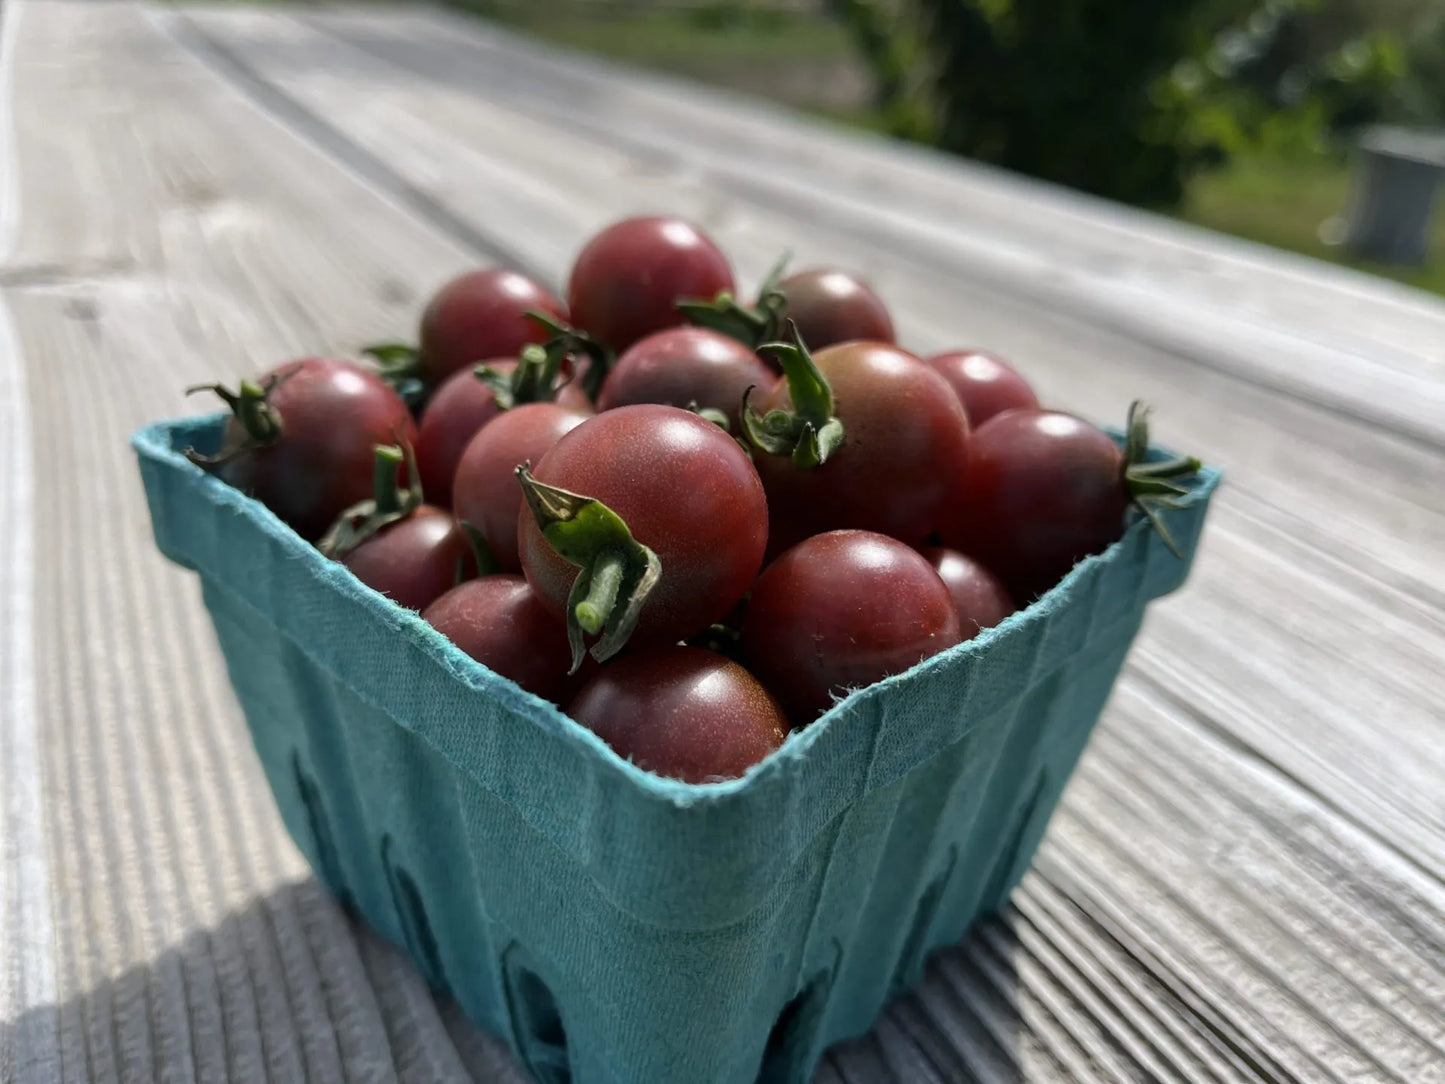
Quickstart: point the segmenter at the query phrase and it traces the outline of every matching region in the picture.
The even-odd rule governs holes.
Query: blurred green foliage
[[[1440,120],[1445,102],[1445,12],[1440,5],[1382,0],[1394,13],[1390,22],[1349,0],[937,0],[829,0],[830,10],[847,26],[874,72],[879,111],[887,130],[1086,191],[1143,205],[1176,206],[1193,176],[1243,153],[1282,156],[1329,153],[1343,134],[1374,120]]]

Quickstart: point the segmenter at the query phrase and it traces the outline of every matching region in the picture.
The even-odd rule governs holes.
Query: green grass
[[[1430,264],[1424,268],[1404,269],[1352,261],[1341,248],[1327,244],[1320,236],[1321,224],[1345,210],[1349,187],[1349,163],[1333,156],[1294,160],[1260,156],[1237,159],[1220,171],[1195,178],[1178,214],[1190,222],[1255,241],[1379,274],[1440,294],[1445,294],[1445,213],[1435,215]]]

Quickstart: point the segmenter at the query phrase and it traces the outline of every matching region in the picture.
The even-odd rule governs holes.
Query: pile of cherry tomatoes
[[[1080,559],[1108,547],[1137,512],[1164,530],[1158,511],[1180,497],[1197,461],[1148,462],[1143,410],[1132,409],[1125,448],[1085,420],[1042,408],[1029,384],[1001,358],[970,348],[922,358],[898,346],[888,309],[864,281],[842,270],[774,271],[750,305],[738,300],[728,259],[702,231],[680,218],[650,217],[619,221],[588,241],[572,267],[565,304],[528,277],[510,270],[475,270],[444,285],[423,312],[418,346],[378,345],[367,364],[322,357],[290,361],[232,391],[213,385],[232,410],[219,453],[190,457],[256,499],[374,589],[416,611],[473,658],[561,708],[643,769],[693,782],[738,776],[843,696],[978,634],[1050,588]]]

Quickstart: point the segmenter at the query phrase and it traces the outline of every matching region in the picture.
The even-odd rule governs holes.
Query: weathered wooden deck
[[[836,132],[764,106],[554,53],[425,6],[343,10],[4,0],[0,47],[0,1053],[0,1080],[520,1080],[506,1053],[433,997],[402,957],[347,920],[318,888],[282,830],[232,697],[193,580],[155,554],[126,436],[143,422],[192,409],[181,388],[297,355],[408,334],[422,297],[463,265],[504,260],[556,283],[585,233],[626,212],[669,208],[705,222],[754,282],[781,249],[866,270],[894,305],[907,341],[924,350],[976,340],[1015,359],[1055,403],[1109,421],[1137,394],[1155,403],[1160,436],[1230,470],[1191,586],[1153,612],[1094,742],[1009,913],[935,959],[920,990],[894,1004],[870,1036],[830,1054],[821,1081],[1281,1080],[1286,1082],[1445,1081],[1445,305],[1417,293],[920,153]]]

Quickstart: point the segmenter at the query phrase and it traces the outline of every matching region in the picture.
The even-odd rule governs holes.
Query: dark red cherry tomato
[[[567,293],[572,323],[619,352],[650,334],[686,322],[675,304],[682,299],[711,299],[718,293],[735,289],[729,262],[713,241],[688,221],[671,217],[639,217],[616,222],[592,238],[581,251],[572,269]]]
[[[655,552],[661,563],[661,576],[642,610],[631,642],[680,641],[722,619],[745,593],[760,568],[767,537],[767,499],[748,455],[721,428],[687,411],[663,405],[633,405],[600,413],[563,436],[534,468],[537,481],[600,501],[624,520],[635,540]],[[556,614],[564,614],[578,568],[561,558],[543,536],[533,515],[521,515],[519,542],[521,563],[529,582]]]
[[[424,494],[427,500],[437,505],[450,505],[452,501],[452,481],[463,452],[480,429],[502,413],[491,387],[476,377],[471,366],[449,376],[435,392],[422,413],[415,450]],[[501,373],[510,373],[516,366],[516,359],[491,359],[483,363]]]
[[[359,579],[405,608],[421,611],[457,584],[476,575],[476,566],[469,539],[447,510],[423,504],[405,518],[384,528],[351,551],[342,561]]]
[[[865,281],[850,273],[835,269],[811,269],[786,276],[777,286],[787,300],[786,314],[794,321],[805,343],[814,351],[834,344],[858,340],[894,343],[896,339],[893,323],[886,307]]]
[[[959,614],[963,639],[970,639],[982,630],[996,625],[1017,609],[1005,585],[979,562],[957,551],[941,547],[932,547],[922,551],[949,590]]]
[[[1011,409],[1039,409],[1039,402],[1031,386],[1018,372],[997,356],[983,351],[967,349],[939,354],[926,359],[927,363],[944,377],[962,402],[972,427],[976,428],[995,415]]]
[[[240,396],[230,396],[236,414],[227,424],[219,461],[211,464],[222,479],[257,498],[310,542],[321,536],[346,509],[372,495],[375,445],[415,441],[415,429],[409,410],[393,389],[371,372],[342,359],[310,358],[283,364],[253,384],[243,384]]]
[[[428,500],[439,505],[451,505],[452,485],[463,452],[480,430],[504,412],[498,403],[493,388],[476,376],[472,367],[448,377],[431,399],[421,417],[416,452],[423,488]],[[592,403],[574,380],[557,390],[555,402],[570,409],[591,414]],[[517,367],[516,359],[494,359],[482,363],[501,375],[511,375]]]
[[[418,363],[421,377],[433,387],[457,371],[477,365],[485,359],[517,356],[525,345],[546,341],[548,333],[525,315],[528,310],[540,311],[566,322],[567,310],[558,299],[525,275],[504,268],[470,271],[446,283],[432,298],[421,319]]]
[[[543,699],[560,702],[569,687],[570,652],[565,628],[536,596],[520,575],[492,575],[464,583],[447,592],[425,609],[421,616],[472,658]]]
[[[742,649],[746,665],[780,701],[796,725],[803,726],[831,707],[834,695],[873,684],[961,641],[960,619],[947,587],[924,556],[896,540],[873,532],[845,530],[815,535],[784,553],[763,572],[752,590],[742,631]]]
[[[778,377],[752,350],[728,336],[699,327],[676,327],[643,338],[621,355],[604,383],[598,402],[598,410],[643,403],[659,403],[684,408],[694,405],[720,411],[729,418],[732,433],[739,432],[739,413],[744,393],[751,387],[768,390]]]
[[[521,569],[517,546],[519,516],[523,508],[523,495],[514,470],[523,463],[537,464],[559,439],[586,420],[590,415],[552,403],[522,404],[500,415],[474,436],[461,457],[452,486],[456,517],[482,533],[499,570],[511,572]]]
[[[787,457],[759,452],[755,457],[773,513],[771,550],[776,553],[810,534],[838,528],[858,528],[887,534],[910,544],[921,544],[933,529],[968,463],[969,429],[963,409],[943,378],[911,354],[885,343],[855,342],[825,348],[814,356],[817,367],[832,387],[836,414],[844,426],[844,444],[820,466],[800,469]],[[786,380],[780,380],[767,395],[753,397],[751,404],[761,415],[774,408],[791,409],[792,400]]]
[[[1122,535],[1128,501],[1121,450],[1109,436],[1086,421],[1063,413],[1016,410],[996,415],[973,433],[971,460],[959,498],[942,523],[941,534],[945,544],[973,555],[1007,584],[1017,600],[1028,601],[1050,588],[1081,558],[1101,551]]]
[[[721,655],[696,647],[663,646],[626,653],[604,666],[568,705],[568,714],[593,731],[617,753],[647,771],[693,783],[739,777],[783,743],[789,723],[776,701],[743,667]]]

